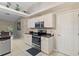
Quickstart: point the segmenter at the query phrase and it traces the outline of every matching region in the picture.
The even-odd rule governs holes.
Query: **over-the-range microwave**
[[[44,21],[40,21],[42,22],[35,22],[35,28],[38,29],[43,29],[44,27]]]

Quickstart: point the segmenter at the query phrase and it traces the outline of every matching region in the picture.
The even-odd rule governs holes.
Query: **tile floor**
[[[30,48],[32,48],[26,44],[25,43],[23,39],[14,39],[13,38],[12,42],[11,46],[12,44],[11,53],[4,56],[33,56],[26,51],[27,50]],[[66,56],[64,54],[56,52],[55,52],[50,55],[51,56]],[[46,53],[41,52],[35,56],[49,56],[45,54]]]

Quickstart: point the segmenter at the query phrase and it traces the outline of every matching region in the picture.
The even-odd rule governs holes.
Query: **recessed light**
[[[10,15],[10,13],[5,13],[6,15]]]

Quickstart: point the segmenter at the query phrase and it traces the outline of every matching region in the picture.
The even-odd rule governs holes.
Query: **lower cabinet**
[[[48,38],[46,37],[42,37],[41,40],[41,49],[44,53],[49,54],[51,54],[53,51],[53,37]]]
[[[25,34],[24,39],[25,39],[25,43],[31,46],[32,46],[32,35],[28,34]]]
[[[11,40],[9,39],[1,41],[0,42],[0,55],[1,55],[11,52]]]

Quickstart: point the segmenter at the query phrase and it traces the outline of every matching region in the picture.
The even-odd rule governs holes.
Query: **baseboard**
[[[57,52],[62,54],[66,56],[71,56],[69,55],[68,55],[62,52],[57,50],[58,49],[53,49],[54,52]]]
[[[10,51],[6,53],[1,55],[0,56],[3,56],[8,54],[12,52]]]

